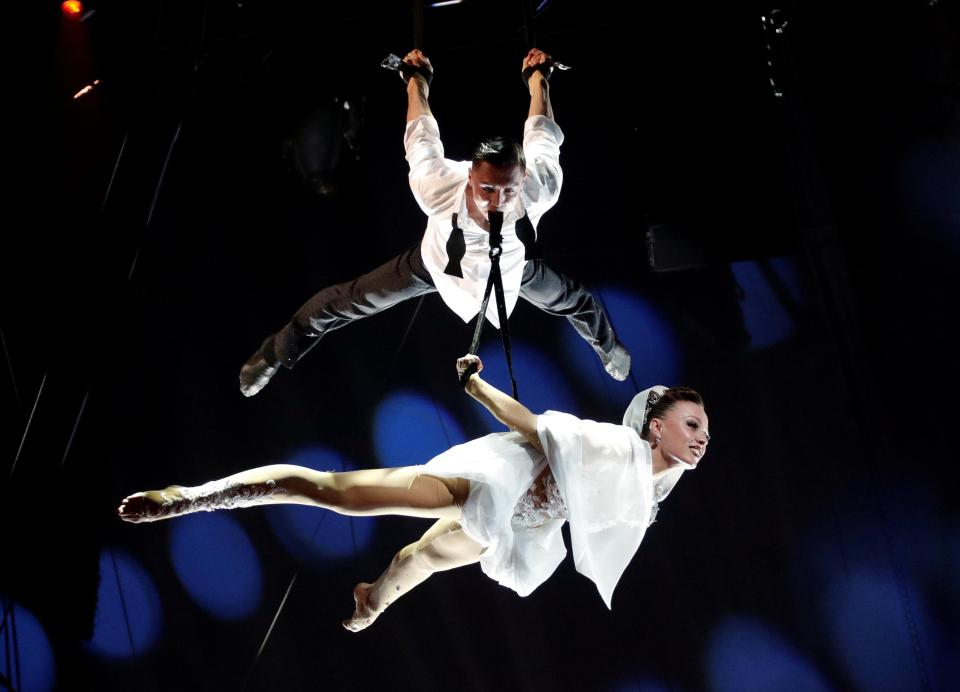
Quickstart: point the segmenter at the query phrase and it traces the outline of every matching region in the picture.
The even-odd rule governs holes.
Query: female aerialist
[[[465,380],[465,390],[512,431],[485,436],[452,448],[421,466],[326,473],[293,465],[273,465],[253,469],[195,487],[176,486],[129,495],[118,508],[119,517],[130,522],[157,521],[193,512],[282,503],[313,505],[346,515],[365,516],[392,514],[436,519],[434,525],[417,541],[400,550],[377,580],[354,587],[355,612],[342,624],[352,632],[367,628],[389,605],[436,572],[479,562],[484,573],[525,597],[548,578],[566,555],[560,528],[569,520],[576,569],[595,582],[605,603],[610,608],[613,590],[639,545],[659,506],[685,470],[695,468],[709,445],[708,421],[700,395],[692,389],[654,387],[635,396],[619,425],[594,422],[551,410],[538,415],[478,377],[482,364],[475,355],[457,360],[460,376],[473,364],[478,370]]]

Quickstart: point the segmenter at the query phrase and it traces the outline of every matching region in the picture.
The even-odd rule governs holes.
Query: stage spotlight
[[[163,611],[158,591],[151,577],[138,560],[123,551],[107,548],[101,552],[99,563],[100,581],[98,591],[93,637],[87,646],[96,657],[107,660],[129,660],[148,653],[157,642],[163,628]]]
[[[831,583],[823,590],[821,608],[828,636],[827,641],[832,644],[839,663],[853,685],[859,689],[956,689],[957,673],[949,637],[942,629],[935,609],[928,606],[924,595],[915,582],[894,568],[845,565],[843,571],[838,570]]]
[[[236,621],[247,617],[259,606],[262,594],[262,571],[257,551],[243,529],[234,518],[221,514],[205,514],[196,514],[180,519],[171,526],[169,547],[175,572],[181,583],[194,601],[211,616],[221,621]]]
[[[682,225],[652,225],[647,229],[646,240],[647,259],[650,269],[655,272],[664,272],[703,267],[708,263],[707,252],[699,229],[695,230]]]
[[[422,395],[401,390],[390,395],[378,405],[374,418],[374,445],[380,464],[385,467],[398,467],[425,463],[434,456],[466,440],[463,430],[453,417],[439,404]]]
[[[75,100],[87,95],[100,84],[100,79],[95,79],[92,83],[85,86],[76,93],[74,94],[73,99]]]
[[[719,692],[769,692],[773,691],[808,692],[829,692],[831,686],[813,662],[779,632],[748,615],[730,615],[716,628],[707,649],[705,666],[710,689]]]
[[[350,159],[356,160],[358,156],[357,144],[361,122],[361,101],[335,97],[321,104],[299,123],[295,129],[283,142],[284,156],[289,166],[300,178],[308,190],[321,197],[335,196],[342,190],[345,168]]]
[[[659,306],[635,293],[619,287],[602,287],[592,292],[602,302],[620,338],[632,355],[631,377],[622,382],[615,381],[606,373],[593,349],[570,327],[563,330],[561,338],[568,372],[588,387],[599,401],[607,402],[614,408],[622,410],[639,390],[658,383],[677,384],[682,378],[681,345],[666,314]]]
[[[731,267],[741,293],[741,306],[746,328],[749,333],[751,350],[758,350],[770,347],[787,339],[796,331],[799,313],[806,300],[799,272],[791,258],[782,257],[763,260],[733,263]]]
[[[78,21],[81,20],[84,10],[82,3],[77,0],[66,0],[61,3],[61,9],[64,15],[69,19]]]
[[[45,691],[53,689],[56,681],[56,664],[51,643],[40,621],[29,611],[15,603],[6,596],[0,596],[0,648],[4,653],[0,658],[0,689],[35,690]]]

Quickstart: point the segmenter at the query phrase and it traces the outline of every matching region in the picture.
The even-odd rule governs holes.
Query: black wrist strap
[[[470,376],[478,371],[478,366],[476,362],[472,362],[460,377],[460,383],[463,388],[466,388]]]
[[[528,83],[531,76],[536,72],[541,72],[543,75],[545,80],[549,81],[554,69],[554,65],[553,61],[547,61],[547,62],[530,66],[523,70],[521,74],[523,83],[525,87],[529,88]]]
[[[533,73],[538,71],[542,73],[548,82],[554,70],[566,71],[571,69],[570,66],[560,63],[552,59],[548,59],[545,63],[530,66],[523,70],[521,74],[525,87],[529,88],[528,84],[529,80]]]
[[[412,65],[404,62],[396,55],[391,53],[381,62],[381,66],[387,69],[399,72],[402,78],[406,83],[413,75],[418,74],[424,77],[428,86],[432,83],[433,71],[427,67]]]

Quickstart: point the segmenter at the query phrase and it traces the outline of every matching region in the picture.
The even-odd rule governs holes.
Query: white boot
[[[144,522],[155,521],[200,511],[213,511],[221,509],[232,509],[268,503],[273,495],[285,494],[286,490],[273,480],[268,480],[264,483],[246,484],[225,479],[206,483],[195,487],[171,486],[159,491],[148,491],[134,494],[124,499],[117,510],[121,519],[132,522]]]

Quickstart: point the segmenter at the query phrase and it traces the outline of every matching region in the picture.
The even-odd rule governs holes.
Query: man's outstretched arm
[[[432,114],[429,104],[429,86],[425,77],[419,74],[414,74],[407,81],[408,106],[406,120],[409,122],[419,117]],[[403,62],[432,71],[432,66],[428,58],[418,49],[414,49],[404,57]]]
[[[527,81],[531,100],[528,117],[543,115],[553,120],[554,116],[551,101],[549,95],[549,83],[542,72],[534,71]],[[530,67],[545,63],[550,60],[550,56],[537,48],[532,48],[522,61],[522,71]]]

